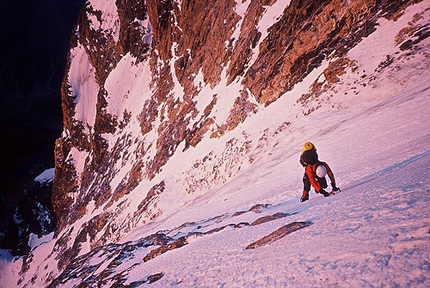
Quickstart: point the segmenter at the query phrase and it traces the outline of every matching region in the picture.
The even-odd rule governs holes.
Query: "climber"
[[[305,172],[303,177],[303,181],[304,187],[302,196],[300,201],[303,202],[309,199],[309,193],[311,186],[315,189],[316,193],[320,193],[325,197],[330,196],[330,193],[324,190],[328,185],[325,177],[327,174],[331,182],[332,192],[341,190],[336,186],[334,175],[328,164],[324,162],[318,160],[318,156],[316,150],[316,148],[314,144],[310,142],[306,142],[303,147],[301,156],[300,157],[300,162],[303,167],[305,167]]]

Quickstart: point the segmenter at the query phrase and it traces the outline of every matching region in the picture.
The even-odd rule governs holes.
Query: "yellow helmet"
[[[315,145],[311,142],[306,142],[303,147],[302,149],[302,153],[303,152],[314,149],[316,152],[316,148]]]

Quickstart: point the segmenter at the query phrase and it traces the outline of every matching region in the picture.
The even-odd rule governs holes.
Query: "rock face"
[[[260,52],[256,60],[246,74],[243,81],[245,85],[261,104],[268,104],[277,99],[284,93],[292,89],[294,85],[303,79],[307,74],[320,65],[322,60],[334,57],[342,57],[363,38],[373,32],[378,18],[383,15],[388,18],[393,17],[413,1],[291,1],[290,5],[286,8],[279,21],[269,28],[269,35],[260,43]]]
[[[23,239],[39,229],[23,229],[22,223],[16,223],[14,214],[23,207],[36,206],[39,200],[28,198],[34,188],[33,179],[45,170],[54,166],[54,143],[61,133],[62,129],[61,99],[60,88],[63,79],[71,32],[76,23],[77,14],[85,1],[81,0],[52,1],[48,0],[19,2],[13,1],[3,2],[0,17],[1,26],[5,27],[0,33],[1,42],[0,49],[0,131],[2,139],[0,146],[0,208],[0,248],[14,250],[14,253],[21,254],[23,247],[28,244]],[[44,201],[50,202],[50,193]],[[36,222],[37,216],[30,222]]]
[[[220,139],[262,108],[275,102],[324,61],[330,62],[324,73],[326,84],[315,82],[309,94],[299,95],[297,103],[304,106],[302,114],[308,114],[319,107],[307,108],[308,101],[318,103],[318,95],[348,69],[353,69],[354,63],[346,57],[346,53],[366,36],[373,32],[380,16],[395,20],[407,6],[420,1],[374,1],[370,0],[350,1],[274,1],[192,1],[121,0],[117,1],[89,1],[81,13],[73,37],[67,72],[62,87],[62,104],[64,119],[64,131],[55,148],[56,172],[52,199],[57,221],[55,250],[59,252],[58,267],[61,271],[78,255],[85,252],[83,246],[93,248],[119,239],[134,227],[147,223],[166,211],[168,195],[201,195],[208,189],[226,181],[236,174],[243,166],[258,160],[258,150],[266,145],[267,139],[275,136],[291,124],[287,121],[270,131],[264,131],[259,143],[250,143],[245,132],[238,138],[226,139],[222,148],[204,151],[198,150],[202,143],[214,138]],[[178,152],[186,153],[190,150],[200,151],[194,163],[173,164]],[[398,41],[407,49],[417,43]],[[422,38],[428,37],[428,32],[417,27],[421,32]],[[270,9],[278,14],[267,14]]]

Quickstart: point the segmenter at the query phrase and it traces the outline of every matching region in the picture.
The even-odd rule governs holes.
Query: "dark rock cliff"
[[[34,207],[38,200],[29,198],[36,184],[32,180],[46,169],[54,167],[54,143],[61,133],[62,127],[61,100],[60,87],[65,71],[67,53],[69,49],[69,41],[72,29],[76,23],[76,17],[84,2],[83,0],[52,1],[48,0],[36,1],[22,0],[24,1],[4,1],[0,10],[1,31],[0,60],[0,133],[2,138],[0,142],[0,207],[0,247],[10,249],[19,254],[25,253],[29,233],[38,233],[37,215],[32,219],[28,218],[17,226],[15,219],[16,213],[24,207]],[[44,201],[49,202],[51,190]]]

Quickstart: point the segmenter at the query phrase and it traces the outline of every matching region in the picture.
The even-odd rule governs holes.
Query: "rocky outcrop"
[[[317,1],[307,1],[293,0],[285,10],[281,18],[269,30],[269,34],[260,44],[258,57],[246,73],[243,81],[245,87],[249,89],[259,103],[267,105],[279,98],[284,93],[292,89],[296,83],[300,82],[308,73],[320,65],[322,60],[332,57],[342,57],[364,37],[366,37],[375,30],[376,23],[379,17],[385,17],[390,18],[395,17],[406,7],[416,1]]]
[[[258,240],[250,244],[245,248],[247,249],[253,249],[266,245],[270,244],[296,231],[312,225],[312,222],[292,222],[282,227],[266,236],[265,236]]]
[[[81,12],[77,25],[77,29],[71,40],[72,48],[82,47],[88,57],[88,61],[93,68],[95,81],[99,88],[97,95],[86,95],[86,97],[96,97],[96,115],[91,134],[86,133],[88,124],[75,118],[77,97],[75,90],[80,87],[73,87],[66,77],[62,87],[62,103],[64,119],[64,136],[57,140],[55,151],[56,159],[56,180],[54,184],[53,203],[58,219],[58,230],[64,228],[67,223],[73,222],[81,217],[86,210],[86,206],[91,199],[104,199],[108,193],[112,193],[109,187],[109,178],[99,176],[110,171],[115,162],[107,159],[116,159],[115,155],[107,151],[108,146],[102,135],[104,133],[114,133],[122,123],[118,122],[115,117],[106,112],[106,108],[108,101],[104,83],[109,74],[121,59],[122,55],[129,53],[136,57],[136,62],[146,60],[149,44],[145,39],[146,32],[140,25],[147,17],[146,6],[140,1],[117,1],[117,11],[119,19],[110,19],[110,14],[103,15],[102,11],[94,9],[90,3]],[[92,154],[92,159],[85,164],[86,168],[80,179],[71,159],[66,160],[72,148],[87,152]],[[90,195],[84,195],[93,181],[99,182],[100,187],[105,187]],[[112,25],[111,30],[104,30],[104,23],[110,21],[114,23],[107,23]],[[79,200],[75,202],[70,196],[77,192]]]
[[[4,240],[14,255],[25,255],[30,252],[30,248],[28,245],[32,233],[34,237],[41,237],[54,231],[56,224],[55,216],[50,198],[52,189],[52,182],[50,181],[42,182],[34,181],[25,188],[22,199],[18,203],[14,211],[13,218],[8,224],[7,229],[2,230],[2,233],[5,233]]]

